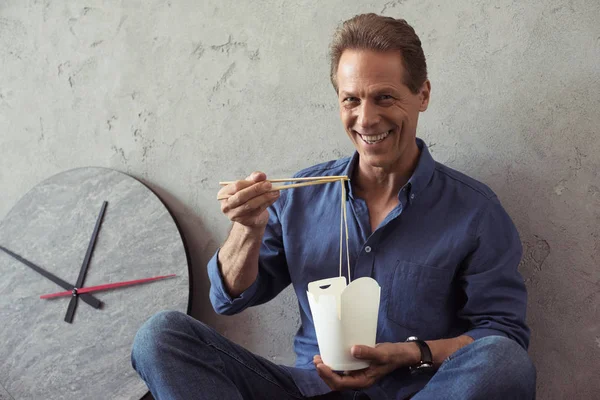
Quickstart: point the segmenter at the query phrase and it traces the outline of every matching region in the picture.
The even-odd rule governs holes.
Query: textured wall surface
[[[358,13],[373,11],[407,19],[421,36],[428,61],[433,90],[431,107],[421,118],[418,134],[428,142],[435,158],[488,184],[497,192],[521,233],[526,253],[521,267],[529,288],[529,319],[533,332],[530,352],[538,368],[538,398],[551,399],[600,396],[597,368],[600,362],[600,70],[600,4],[599,0],[459,1],[290,1],[176,0],[122,1],[40,1],[2,0],[0,10],[0,216],[4,216],[24,193],[42,179],[66,169],[91,165],[111,167],[144,179],[167,198],[188,236],[196,271],[195,284],[200,292],[194,304],[193,314],[215,326],[229,337],[278,362],[293,363],[292,337],[297,325],[296,301],[289,290],[271,303],[235,317],[217,318],[208,304],[205,262],[225,237],[229,226],[215,199],[219,180],[239,178],[258,168],[274,176],[288,176],[302,167],[352,153],[352,148],[338,122],[336,98],[328,80],[327,47],[333,28],[341,21]]]

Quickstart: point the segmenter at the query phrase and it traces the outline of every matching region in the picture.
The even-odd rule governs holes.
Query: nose
[[[371,103],[372,102],[364,101],[358,109],[357,123],[361,129],[368,129],[377,125],[380,121],[380,116],[377,109],[377,106]]]

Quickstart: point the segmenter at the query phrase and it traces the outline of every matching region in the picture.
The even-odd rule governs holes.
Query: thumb
[[[351,354],[356,358],[361,359],[376,360],[378,355],[376,350],[373,348],[368,346],[362,345],[354,345],[351,349]]]
[[[245,179],[249,181],[260,182],[266,180],[266,174],[260,171],[254,171]]]

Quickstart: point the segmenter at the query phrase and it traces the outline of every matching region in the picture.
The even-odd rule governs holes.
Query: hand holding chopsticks
[[[273,185],[269,191],[276,191],[300,187],[330,183],[337,182],[341,180],[348,180],[348,176],[321,176],[317,177],[294,178],[274,179],[269,179],[263,182],[279,183],[286,182],[300,182],[287,185]],[[221,194],[217,196],[217,200],[225,200],[231,197],[233,194]],[[235,184],[235,181],[218,182],[221,186],[225,186]]]
[[[277,179],[268,180],[266,174],[256,171],[243,180],[219,183],[223,186],[216,197],[220,202],[222,212],[234,223],[233,227],[242,237],[249,232],[261,232],[267,224],[270,216],[268,208],[276,202],[280,194],[280,190],[305,186],[339,182],[349,178],[345,176],[325,176],[301,178]],[[283,182],[297,182],[287,185],[276,185]],[[243,226],[251,231],[239,229]]]

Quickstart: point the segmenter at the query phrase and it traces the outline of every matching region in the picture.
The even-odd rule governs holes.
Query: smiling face
[[[429,100],[430,84],[427,80],[416,95],[404,84],[405,69],[400,55],[396,52],[377,52],[366,50],[345,50],[340,59],[337,72],[337,85],[341,119],[347,133],[359,153],[361,170],[377,169],[386,173],[401,172],[416,161],[419,151],[416,142],[416,130],[419,113],[426,110]]]

